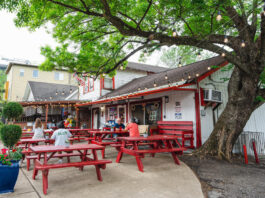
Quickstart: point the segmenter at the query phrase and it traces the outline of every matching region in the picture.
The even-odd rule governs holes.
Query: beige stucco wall
[[[73,75],[65,71],[50,71],[52,72],[42,71],[37,69],[39,68],[38,67],[15,65],[13,65],[7,76],[7,80],[9,81],[9,101],[21,101],[24,95],[24,94],[26,87],[28,81],[33,81],[50,83],[65,84],[73,85],[77,85],[77,83],[73,77]],[[55,80],[55,72],[59,72],[64,74],[64,76],[63,80]],[[34,70],[38,70],[38,74],[38,77],[36,78],[33,77],[33,70]],[[20,69],[24,69],[24,76],[20,76]]]

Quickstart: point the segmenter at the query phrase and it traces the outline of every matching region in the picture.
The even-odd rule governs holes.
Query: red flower
[[[14,149],[13,148],[12,152],[16,152],[18,150]]]
[[[1,149],[2,153],[5,154],[7,154],[5,153],[9,150],[7,149]]]
[[[5,158],[9,155],[4,155],[4,159]]]

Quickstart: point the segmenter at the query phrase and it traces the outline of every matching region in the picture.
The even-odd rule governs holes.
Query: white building
[[[228,81],[224,82],[222,78],[229,78],[233,69],[222,71],[226,68],[230,67],[226,61],[220,57],[215,57],[185,66],[158,72],[151,74],[144,74],[138,71],[133,74],[129,72],[129,69],[124,71],[118,71],[115,77],[115,83],[109,79],[108,84],[111,88],[111,83],[117,85],[114,89],[104,90],[105,85],[102,85],[102,79],[94,82],[94,86],[93,93],[82,94],[80,89],[80,98],[85,99],[89,99],[92,101],[77,105],[81,112],[85,112],[88,119],[86,123],[89,128],[102,128],[107,121],[114,120],[120,116],[126,123],[132,115],[138,119],[140,125],[148,125],[151,127],[155,126],[157,121],[193,121],[194,143],[197,147],[206,141],[213,129],[216,121],[224,109],[228,99],[227,86]],[[253,141],[247,138],[242,138],[246,133],[253,138],[257,141],[264,140],[257,143],[259,153],[265,154],[264,148],[265,120],[264,111],[265,113],[265,105],[261,105],[252,115],[244,129],[245,133],[239,138],[239,150],[242,143],[249,145]],[[252,154],[251,148],[249,148],[250,154]],[[252,137],[254,133],[258,135]],[[212,66],[220,66],[217,68]],[[82,117],[80,120],[82,125]]]

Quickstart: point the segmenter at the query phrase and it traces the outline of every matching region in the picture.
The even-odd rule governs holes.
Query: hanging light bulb
[[[191,76],[189,74],[188,78],[191,79]]]
[[[65,93],[63,89],[62,95],[66,94]]]
[[[139,87],[138,90],[139,91],[142,89]]]
[[[175,37],[177,36],[177,33],[175,29],[174,29],[172,34],[174,38]]]
[[[182,67],[181,61],[179,61],[179,67]]]
[[[147,90],[147,87],[145,87],[145,90]]]
[[[58,95],[58,92],[57,89],[55,94]]]
[[[199,77],[199,74],[197,72],[196,77]]]
[[[171,83],[172,82],[168,81],[168,86],[171,87]]]
[[[120,66],[120,70],[123,70],[123,66]]]
[[[104,73],[102,75],[104,78],[106,74]]]
[[[218,14],[216,18],[217,21],[221,21],[222,20],[222,16],[220,11],[218,11]]]
[[[208,67],[208,70],[212,69],[210,68],[212,67]]]
[[[224,53],[222,53],[221,56],[224,57],[227,55]]]
[[[199,59],[201,59],[201,53],[199,51],[198,54],[197,54]]]
[[[244,41],[245,40],[242,40],[241,47],[243,47],[243,49],[246,45]]]
[[[50,96],[50,100],[52,100],[52,96]]]
[[[224,41],[224,43],[228,43],[228,39],[227,36],[225,36]]]
[[[167,73],[165,76],[165,80],[169,79],[168,78]]]
[[[154,87],[157,87],[157,85],[155,81],[154,82]]]
[[[72,93],[72,87],[70,90],[70,93]]]

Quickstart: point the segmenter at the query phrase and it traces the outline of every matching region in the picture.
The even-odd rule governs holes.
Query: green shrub
[[[9,120],[15,119],[22,115],[23,111],[23,109],[22,105],[16,102],[10,102],[5,105],[4,104],[3,112],[3,116]]]
[[[22,130],[20,126],[16,125],[5,125],[1,127],[0,132],[1,141],[2,141],[4,145],[10,149],[11,148],[18,142],[21,137],[22,133]]]

